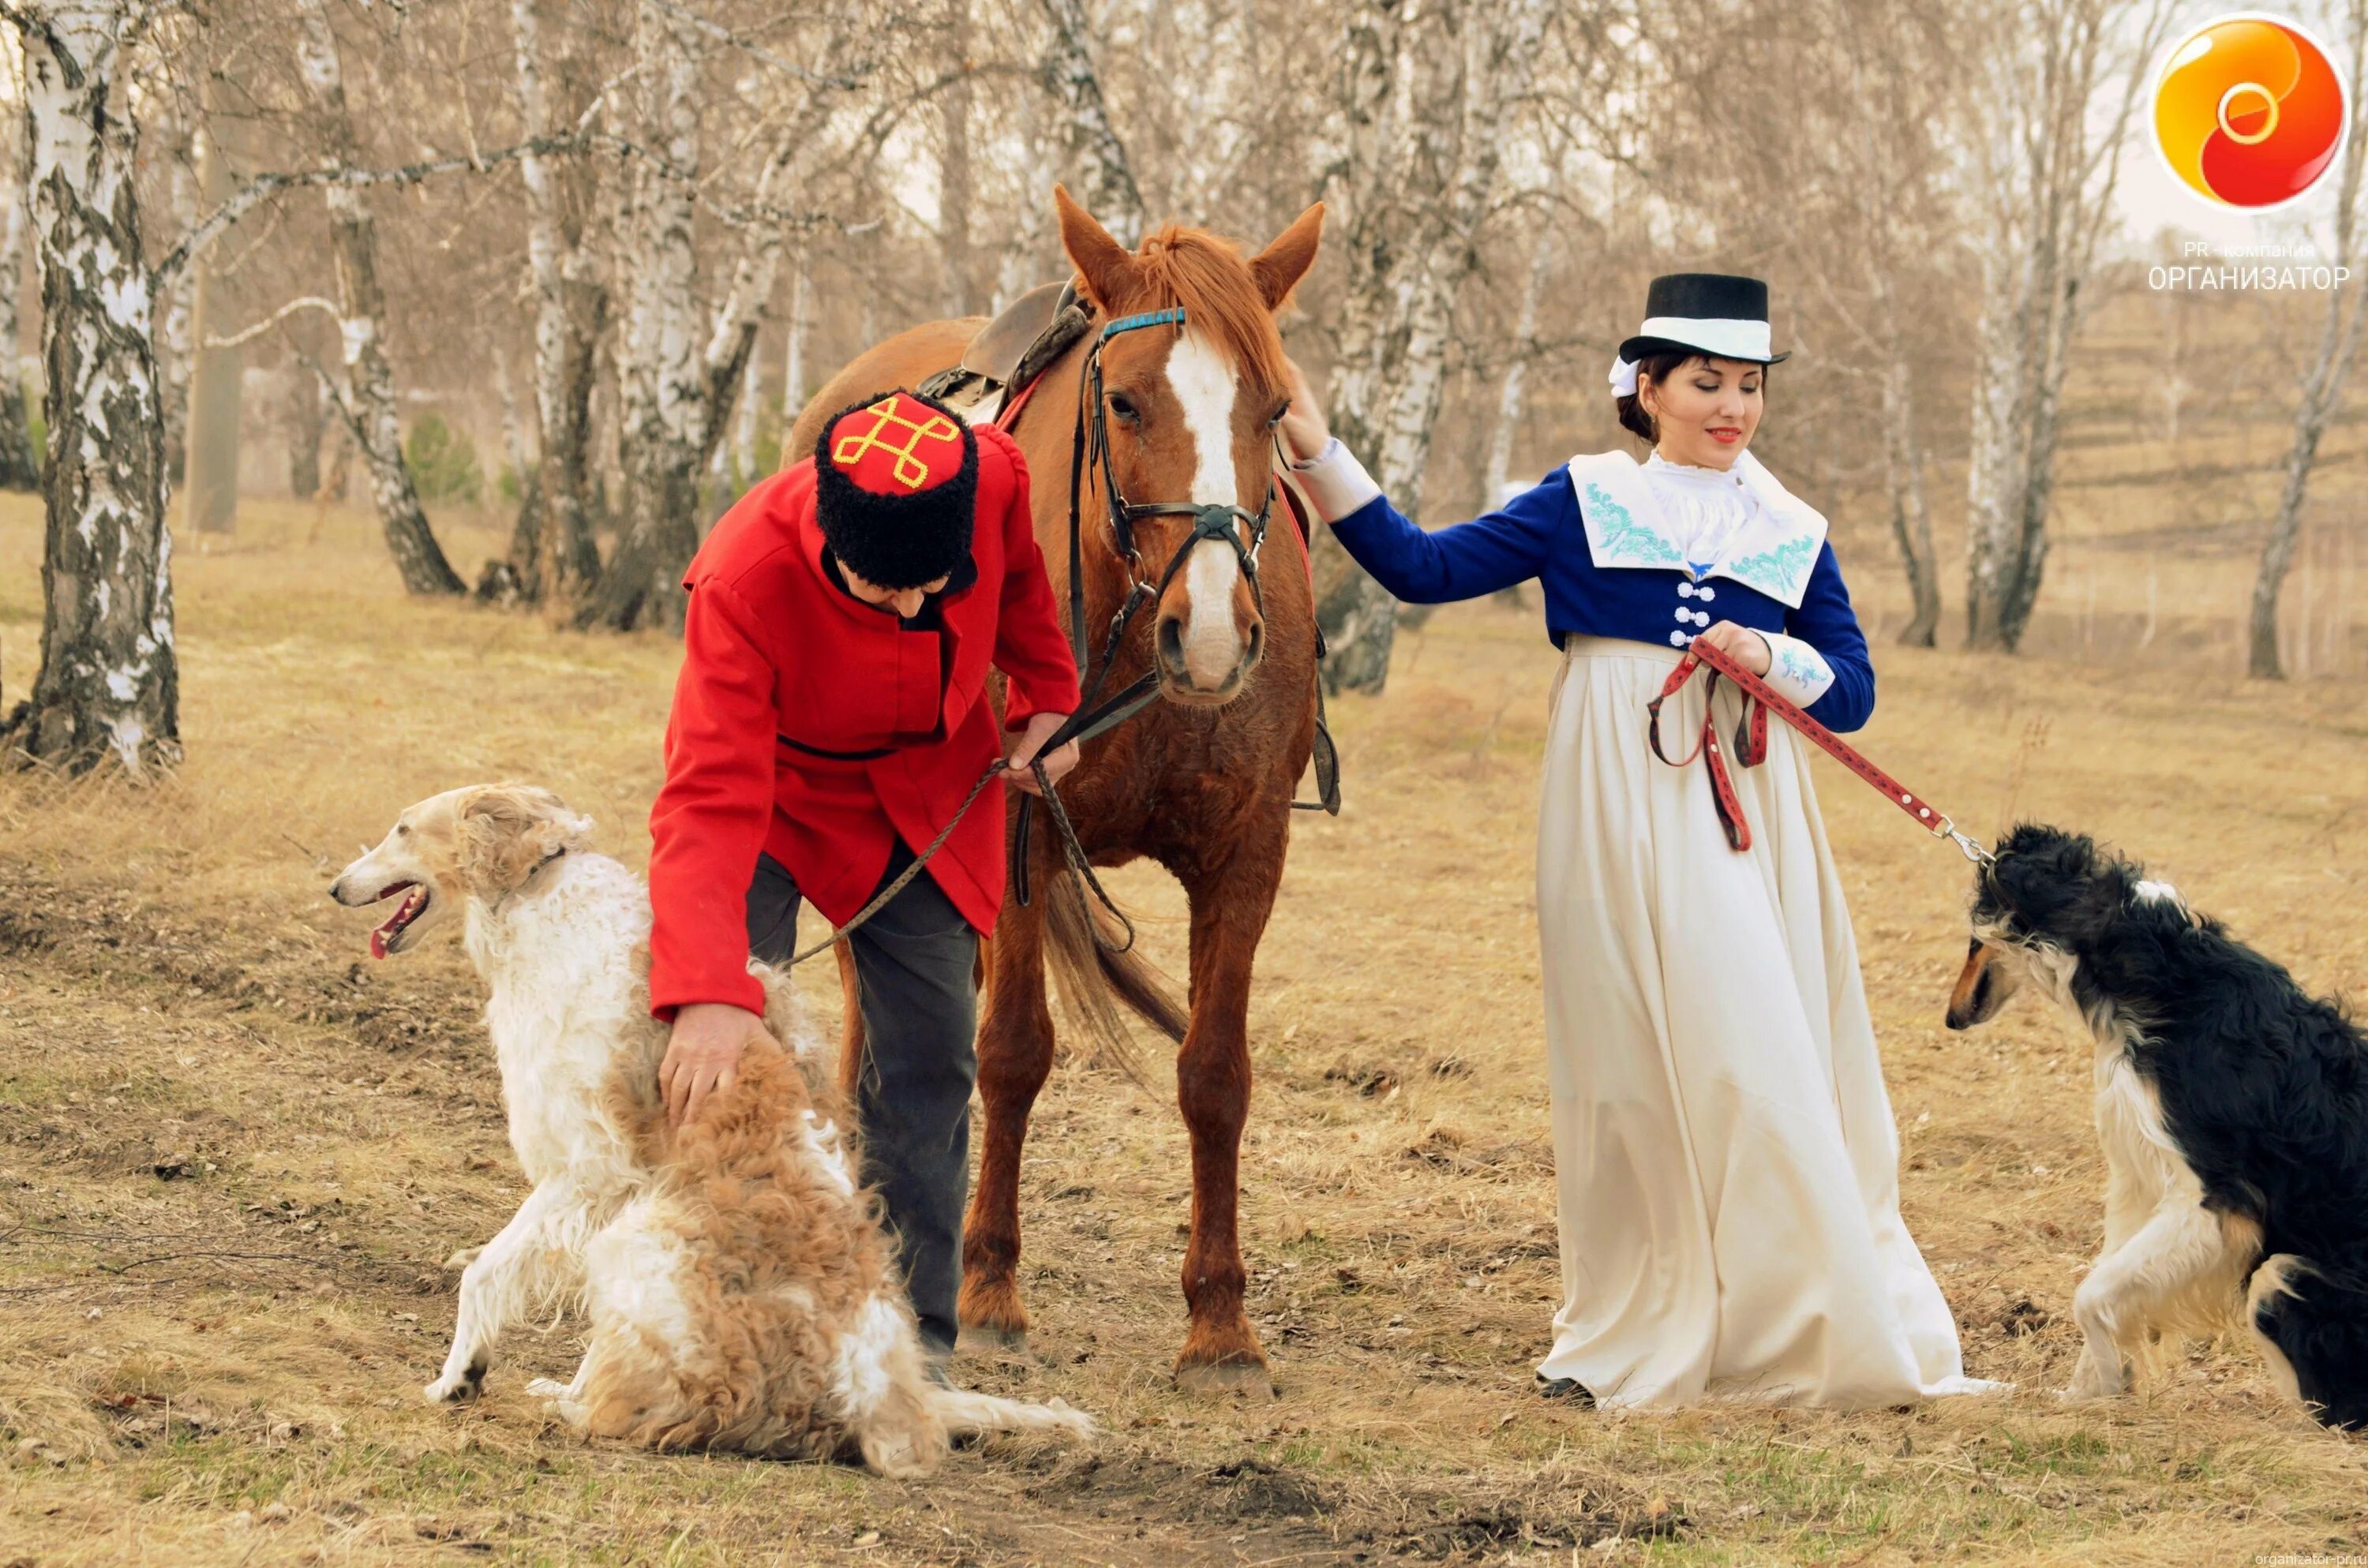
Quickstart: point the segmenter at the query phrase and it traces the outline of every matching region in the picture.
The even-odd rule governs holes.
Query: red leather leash
[[[1935,836],[1952,839],[1970,861],[1982,862],[1993,858],[1984,846],[1955,828],[1952,819],[1917,795],[1715,646],[1697,639],[1666,681],[1659,695],[1648,703],[1650,744],[1656,756],[1670,766],[1684,767],[1702,756],[1712,782],[1719,821],[1733,849],[1748,850],[1752,841],[1740,800],[1724,757],[1710,701],[1721,676],[1733,682],[1745,696],[1744,716],[1738,724],[1733,749],[1741,767],[1756,767],[1765,758],[1768,742],[1767,715],[1770,710],[1884,796]],[[1661,707],[1701,668],[1707,668],[1704,722],[1695,748],[1679,759],[1668,758],[1660,739]]]

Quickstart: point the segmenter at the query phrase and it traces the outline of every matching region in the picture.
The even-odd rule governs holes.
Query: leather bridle
[[[1161,599],[1191,553],[1204,541],[1219,541],[1232,549],[1261,616],[1264,608],[1257,565],[1269,520],[1276,486],[1269,482],[1261,508],[1254,514],[1237,505],[1183,502],[1133,503],[1126,499],[1115,471],[1102,375],[1102,350],[1112,338],[1127,332],[1186,322],[1185,309],[1175,307],[1113,319],[1099,329],[1087,348],[1073,437],[1068,514],[1070,628],[1073,653],[1086,687],[1075,732],[1057,738],[1045,748],[1119,723],[1157,698],[1156,653],[1152,668],[1113,698],[1107,716],[1094,706],[1127,631],[1142,608]],[[1099,473],[1113,542],[1128,574],[1127,591],[1115,613],[1099,668],[1088,665],[1083,554],[1085,483],[1089,466]],[[1144,517],[1190,516],[1191,529],[1154,584],[1144,582],[1133,524]]]

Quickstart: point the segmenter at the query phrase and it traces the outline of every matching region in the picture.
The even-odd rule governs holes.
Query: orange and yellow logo
[[[2172,172],[2196,194],[2218,204],[2252,210],[2275,207],[2303,196],[2333,163],[2342,141],[2347,119],[2344,86],[2321,45],[2290,22],[2251,13],[2222,17],[2197,28],[2172,51],[2153,96],[2157,143]]]

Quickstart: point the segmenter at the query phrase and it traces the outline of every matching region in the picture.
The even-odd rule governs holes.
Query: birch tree
[[[2064,383],[2100,236],[2110,231],[2112,195],[2131,116],[2170,15],[2168,0],[2016,0],[1972,35],[1983,40],[1977,91],[1965,95],[1972,170],[1981,206],[1974,233],[1981,280],[1967,517],[1967,622],[1970,645],[2012,652],[2021,641],[2044,579]]]
[[[1954,286],[1947,236],[1964,218],[1953,205],[1941,136],[1958,84],[1952,63],[1963,51],[1953,15],[1907,0],[1819,0],[1794,13],[1796,50],[1786,51],[1801,79],[1835,81],[1844,91],[1763,106],[1776,114],[1760,123],[1754,187],[1735,194],[1762,207],[1768,188],[1802,192],[1795,230],[1805,264],[1799,273],[1836,328],[1832,369],[1878,406],[1884,501],[1912,604],[1898,640],[1903,645],[1933,647],[1942,609],[1927,485],[1926,389],[1935,334],[1943,331]]]
[[[124,89],[124,51],[136,17],[126,0],[12,0],[0,8],[23,47],[28,210],[41,276],[48,442],[41,663],[31,694],[0,726],[0,753],[76,774],[110,765],[137,778],[179,760],[177,677],[165,504],[164,426],[153,336],[156,281],[144,268],[136,184],[138,128]]]
[[[939,128],[938,225],[945,280],[945,309],[950,316],[969,316],[978,310],[972,226],[973,194],[972,143],[973,51],[973,0],[945,0],[945,35],[949,81],[936,101]]]
[[[2318,347],[2305,378],[2294,418],[2278,507],[2263,547],[2250,603],[2248,675],[2259,679],[2284,678],[2278,640],[2278,603],[2300,534],[2303,507],[2322,438],[2338,407],[2368,315],[2355,289],[2329,289]],[[2362,168],[2368,158],[2362,138],[2368,133],[2368,103],[2363,103],[2363,74],[2368,73],[2368,4],[2351,0],[2347,28],[2351,47],[2346,83],[2351,119],[2339,177],[2334,232],[2335,262],[2357,279],[2368,254],[2360,234],[2359,211]]]
[[[599,582],[575,615],[577,626],[625,630],[649,623],[679,629],[683,607],[680,575],[698,544],[698,479],[721,438],[780,267],[789,230],[783,205],[797,158],[819,135],[845,79],[813,76],[770,131],[762,165],[741,213],[742,246],[712,308],[701,321],[696,205],[703,171],[700,119],[701,23],[664,0],[639,0],[635,24],[635,92],[641,138],[654,155],[634,160],[617,226],[627,302],[620,346],[620,443],[627,491],[618,545]],[[835,16],[817,52],[835,59],[845,32]]]
[[[196,268],[182,267],[165,281],[160,291],[161,310],[156,313],[154,350],[159,370],[169,490],[172,481],[185,470],[188,382],[194,361],[193,326],[198,277]],[[186,234],[199,218],[199,192],[195,160],[195,125],[187,106],[168,97],[166,112],[160,117],[160,147],[165,169],[169,216],[176,231]]]
[[[1132,247],[1139,243],[1148,225],[1146,212],[1125,145],[1112,125],[1092,55],[1093,31],[1081,0],[1039,0],[1052,32],[1042,67],[1042,83],[1062,108],[1065,137],[1084,205],[1121,244]]]
[[[529,153],[519,159],[527,210],[529,276],[534,298],[534,402],[538,417],[538,458],[532,472],[522,471],[521,520],[508,559],[518,593],[529,603],[552,595],[572,597],[588,589],[601,570],[589,513],[590,397],[609,301],[599,260],[585,232],[583,201],[571,199],[563,173],[545,156]],[[513,55],[526,138],[530,142],[556,135],[535,0],[510,0]]]
[[[1554,225],[1542,218],[1535,226],[1506,363],[1500,376],[1489,442],[1483,466],[1479,511],[1496,509],[1510,483],[1511,459],[1524,409],[1528,375],[1539,351],[1538,335],[1541,301],[1558,245]],[[1522,599],[1519,584],[1498,593],[1499,601],[1518,608]]]
[[[1541,220],[1533,233],[1509,347],[1500,378],[1489,443],[1482,472],[1481,510],[1494,508],[1509,481],[1513,448],[1524,409],[1528,373],[1538,350],[1537,337],[1541,300],[1557,247],[1553,225]]]
[[[393,369],[387,352],[388,311],[378,268],[377,237],[371,210],[359,187],[331,182],[325,188],[336,275],[343,375],[324,380],[324,389],[362,458],[387,543],[406,590],[415,595],[460,595],[466,589],[435,539],[402,454],[400,421]],[[314,108],[313,127],[326,166],[349,170],[361,165],[336,41],[323,0],[298,0],[299,25],[296,48],[301,73]]]
[[[1334,332],[1337,365],[1327,406],[1334,426],[1403,511],[1418,516],[1432,431],[1444,389],[1453,312],[1477,262],[1479,231],[1491,214],[1513,106],[1528,92],[1547,13],[1545,0],[1449,0],[1423,10],[1385,0],[1360,0],[1351,10],[1337,93],[1345,126],[1339,154],[1321,178],[1318,193],[1336,206],[1332,246],[1345,256],[1348,278]],[[1380,690],[1385,682],[1397,607],[1361,569],[1336,565],[1337,580],[1318,609],[1331,649],[1325,677],[1334,689]]]
[[[23,116],[13,120],[17,134],[6,137],[0,155],[0,489],[24,492],[40,489],[40,467],[32,445],[23,365],[18,349],[22,329],[20,301],[26,266],[28,212],[21,179]]]

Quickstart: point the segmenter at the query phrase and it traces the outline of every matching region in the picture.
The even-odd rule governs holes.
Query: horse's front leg
[[[1279,842],[1263,854],[1246,845],[1223,867],[1187,881],[1191,908],[1191,1018],[1178,1062],[1178,1096],[1190,1140],[1193,1180],[1190,1234],[1181,1273],[1190,1314],[1187,1338],[1175,1368],[1178,1385],[1192,1392],[1246,1390],[1272,1393],[1266,1358],[1244,1310],[1245,1271],[1238,1238],[1238,1150],[1249,1102],[1251,1074],[1247,1036],[1247,1011],[1255,953],[1269,917],[1282,864]]]
[[[1050,1073],[1053,1056],[1053,1023],[1045,992],[1042,903],[1027,907],[1008,903],[999,919],[988,959],[992,968],[977,1044],[977,1086],[984,1114],[984,1135],[978,1178],[965,1218],[962,1246],[963,1278],[957,1308],[965,1340],[1005,1350],[1024,1346],[1029,1321],[1015,1281],[1020,1245],[1019,1177],[1029,1114]]]

